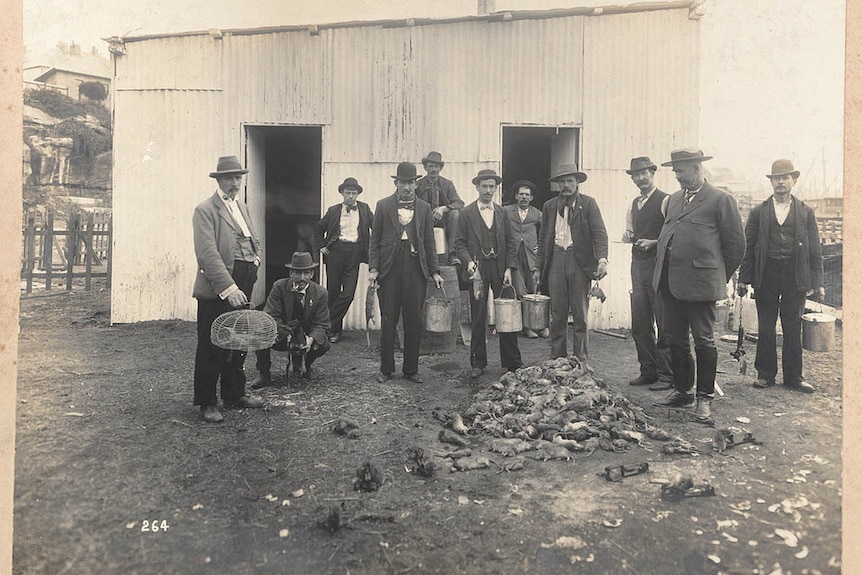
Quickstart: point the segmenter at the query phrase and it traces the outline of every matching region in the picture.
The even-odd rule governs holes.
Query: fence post
[[[25,263],[26,285],[26,293],[32,293],[33,275],[35,255],[35,216],[33,211],[28,210],[27,215],[27,220],[25,240],[25,249],[26,259]]]
[[[93,212],[88,212],[87,217],[86,232],[84,236],[84,246],[85,268],[86,272],[85,279],[85,290],[90,291],[91,287],[92,261],[95,254],[93,247],[93,243],[94,237],[93,233],[94,223],[94,216]]]
[[[111,288],[112,272],[112,260],[113,262],[112,253],[112,212],[108,215],[107,228],[108,235],[107,236],[106,252],[107,262],[107,272],[106,285],[109,290]]]
[[[66,291],[72,290],[74,264],[75,264],[77,248],[76,215],[73,211],[69,216],[66,239],[67,262],[66,273]]]
[[[46,211],[46,224],[44,232],[43,251],[43,256],[42,260],[46,275],[45,286],[46,291],[52,290],[54,236],[53,234],[54,216],[53,209],[49,207]]]

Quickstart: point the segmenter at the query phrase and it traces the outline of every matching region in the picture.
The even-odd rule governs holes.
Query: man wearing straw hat
[[[738,293],[743,297],[752,285],[758,314],[758,336],[755,366],[758,372],[754,387],[765,388],[774,386],[777,373],[776,322],[780,315],[783,333],[782,360],[783,384],[789,389],[810,394],[816,389],[802,378],[801,318],[807,296],[816,294],[820,301],[826,296],[822,282],[822,256],[817,225],[813,210],[790,193],[800,174],[790,160],[780,159],[773,162],[771,173],[767,175],[773,189],[772,197],[751,209],[745,228],[746,252],[740,267]]]
[[[360,263],[368,263],[368,247],[373,216],[369,205],[357,199],[364,189],[354,177],[348,177],[337,188],[343,198],[342,202],[330,207],[324,216],[316,225],[315,244],[325,259],[327,274],[327,290],[329,294],[329,311],[331,315],[331,331],[329,339],[334,344],[340,340],[344,318],[354,298],[358,278]]]
[[[454,238],[460,213],[465,204],[460,198],[452,181],[439,175],[445,164],[439,151],[431,151],[420,161],[427,174],[417,181],[416,188],[416,196],[431,205],[435,228],[444,228],[449,252],[453,253]],[[454,256],[450,256],[450,263],[455,264]]]
[[[428,278],[432,278],[439,289],[445,283],[440,273],[434,237],[432,211],[428,203],[415,197],[417,173],[415,165],[404,161],[397,166],[396,175],[392,176],[396,189],[395,193],[379,201],[376,206],[369,249],[369,281],[379,284],[378,296],[381,308],[380,382],[391,380],[395,370],[394,352],[396,332],[399,317],[403,318],[403,360],[402,371],[405,379],[417,383],[423,383],[418,371],[418,360],[422,327],[421,313],[425,297]]]
[[[634,386],[649,385],[651,390],[665,390],[673,388],[669,346],[663,323],[664,308],[662,300],[656,296],[652,283],[655,266],[658,239],[667,211],[669,195],[655,187],[654,178],[657,167],[649,157],[631,158],[630,167],[626,172],[641,192],[629,206],[626,215],[626,227],[622,242],[632,244],[631,279],[632,283],[631,302],[631,329],[640,368],[639,376],[628,383]]]
[[[550,181],[560,185],[560,194],[544,203],[542,214],[543,225],[538,250],[538,266],[540,271],[534,271],[534,280],[544,286],[551,298],[551,351],[554,358],[567,356],[567,338],[568,316],[571,311],[573,319],[573,354],[584,362],[587,358],[587,331],[588,295],[592,279],[600,280],[607,275],[608,236],[598,205],[592,197],[579,193],[578,186],[588,178],[574,163],[561,163]]]
[[[687,407],[695,402],[690,393],[694,364],[690,349],[689,332],[693,338],[696,358],[696,397],[695,420],[704,423],[711,422],[711,404],[714,394],[718,355],[714,340],[715,302],[726,297],[727,283],[741,262],[745,249],[745,240],[739,211],[735,199],[729,194],[710,185],[705,179],[702,163],[712,158],[698,149],[687,148],[671,151],[671,160],[661,165],[671,167],[682,188],[671,196],[657,246],[657,257],[652,286],[664,301],[664,327],[669,337],[674,389],[665,399],[653,403],[667,407]]]
[[[260,408],[265,404],[261,398],[245,395],[246,378],[243,369],[246,352],[220,349],[211,342],[211,326],[218,316],[248,303],[260,263],[260,243],[244,204],[237,198],[245,171],[236,156],[219,157],[216,170],[208,175],[217,180],[218,190],[196,207],[193,216],[194,245],[198,268],[193,293],[198,302],[197,317],[197,344],[194,375],[194,404],[199,406],[204,422],[217,423],[224,420],[218,408],[217,383],[221,379],[221,396],[225,407],[248,408]]]
[[[465,266],[465,272],[471,277],[478,273],[486,287],[481,298],[476,298],[473,289],[470,293],[472,325],[471,348],[471,368],[470,377],[474,379],[480,377],[487,364],[486,331],[489,287],[498,298],[503,286],[510,286],[514,297],[516,293],[512,283],[512,272],[518,265],[514,239],[509,220],[503,208],[492,201],[502,179],[493,169],[482,169],[472,181],[478,192],[478,199],[464,208],[458,222],[454,243],[454,254]],[[502,366],[512,372],[522,365],[517,333],[503,333],[498,330],[501,361]]]

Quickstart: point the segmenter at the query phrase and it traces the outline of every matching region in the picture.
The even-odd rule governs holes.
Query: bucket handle
[[[445,291],[445,287],[443,286],[438,287],[440,288],[436,288],[436,286],[434,286],[435,288],[440,290],[443,294],[443,299],[447,301],[448,301],[448,298]]]
[[[517,294],[513,285],[512,284],[508,284],[503,286],[500,292],[500,299],[510,299],[517,300]],[[511,298],[502,298],[503,292],[508,288],[512,290],[513,297]]]

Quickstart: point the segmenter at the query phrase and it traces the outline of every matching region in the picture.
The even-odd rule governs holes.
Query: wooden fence
[[[64,279],[66,291],[73,289],[74,278],[84,278],[84,290],[91,290],[92,278],[105,278],[109,288],[111,275],[111,247],[112,227],[111,210],[107,208],[74,208],[66,221],[57,221],[53,210],[49,208],[30,208],[24,212],[22,232],[23,240],[23,255],[21,277],[25,284],[26,293],[32,292],[34,282],[44,282],[45,291],[51,291],[55,279]]]

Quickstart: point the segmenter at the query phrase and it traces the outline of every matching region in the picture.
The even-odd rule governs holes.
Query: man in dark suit
[[[780,314],[783,333],[782,363],[783,383],[787,388],[810,394],[816,389],[802,378],[801,316],[804,312],[806,295],[815,295],[821,300],[826,296],[822,282],[822,256],[817,225],[813,210],[790,193],[801,172],[795,170],[791,161],[782,159],[773,162],[771,174],[767,175],[773,188],[773,196],[751,210],[745,227],[746,251],[740,268],[738,291],[740,296],[746,295],[749,283],[753,288],[758,315],[758,338],[755,364],[758,374],[754,386],[760,389],[774,386],[777,373],[776,322]]]
[[[287,266],[290,277],[278,280],[274,283],[263,310],[275,319],[278,329],[278,338],[272,348],[281,351],[288,351],[290,342],[290,330],[287,325],[293,319],[300,319],[306,339],[301,344],[305,351],[305,368],[301,377],[310,380],[314,378],[312,363],[331,348],[327,337],[330,329],[330,315],[327,290],[312,280],[313,270],[320,264],[313,262],[310,252],[295,252]],[[270,348],[258,352],[258,368],[269,377],[271,364]],[[289,373],[285,373],[285,382],[289,383]]]
[[[451,264],[456,265],[452,255],[456,229],[460,211],[464,207],[464,203],[459,196],[452,181],[439,175],[445,164],[440,153],[436,151],[431,151],[421,161],[427,175],[418,180],[416,190],[416,196],[431,205],[435,228],[445,228]]]
[[[567,328],[568,314],[572,312],[574,329],[573,354],[585,362],[588,356],[586,319],[588,311],[588,296],[591,279],[600,280],[607,274],[608,237],[598,205],[592,197],[579,193],[578,188],[588,177],[573,163],[562,163],[551,180],[560,186],[559,196],[549,200],[543,205],[542,218],[543,223],[537,258],[540,271],[533,271],[534,281],[546,287],[551,299],[551,324],[550,328],[552,357],[567,357]]]
[[[210,177],[215,178],[219,189],[195,208],[193,219],[194,245],[198,268],[193,293],[198,302],[197,317],[197,345],[194,374],[194,405],[199,405],[203,421],[216,424],[224,419],[218,408],[217,384],[221,377],[221,397],[226,407],[259,408],[265,404],[260,398],[244,394],[246,381],[243,369],[246,353],[221,349],[211,342],[211,326],[219,315],[245,305],[249,300],[260,263],[260,243],[243,202],[236,200],[246,171],[235,156],[219,157],[216,171],[210,173]]]
[[[466,262],[465,270],[470,278],[479,273],[485,288],[482,298],[476,298],[473,290],[470,291],[472,325],[471,346],[471,378],[479,378],[487,364],[486,333],[489,288],[499,297],[503,285],[511,285],[513,269],[517,269],[517,254],[509,220],[503,208],[492,201],[502,179],[492,169],[483,169],[471,181],[476,186],[479,196],[478,200],[470,204],[462,211],[454,243],[454,253],[461,262]],[[516,333],[501,333],[499,335],[501,365],[512,372],[522,365]]]
[[[741,262],[745,249],[745,240],[739,211],[735,199],[729,194],[710,185],[704,178],[702,163],[711,158],[698,149],[687,148],[672,151],[671,161],[661,164],[672,168],[682,188],[670,197],[665,221],[659,237],[653,287],[662,297],[665,307],[664,325],[670,341],[671,361],[675,389],[664,400],[655,402],[658,406],[677,407],[691,406],[694,401],[691,395],[693,360],[690,350],[689,331],[693,337],[697,361],[695,418],[702,422],[710,422],[718,355],[714,341],[715,301],[727,297],[727,283]]]
[[[422,327],[421,309],[424,302],[428,277],[440,288],[445,283],[440,273],[434,237],[432,211],[429,205],[415,196],[417,174],[415,164],[402,161],[393,177],[397,192],[377,202],[375,212],[369,249],[369,281],[379,283],[378,295],[382,314],[380,354],[381,360],[379,382],[391,380],[395,371],[394,352],[396,329],[399,317],[403,318],[403,347],[404,355],[402,371],[406,379],[421,384],[422,379],[418,372],[418,360]]]
[[[664,307],[661,298],[657,298],[653,285],[658,239],[667,211],[669,195],[656,188],[653,177],[658,167],[647,157],[632,158],[627,172],[640,191],[638,197],[634,199],[626,213],[626,227],[622,242],[632,244],[631,279],[632,283],[631,302],[631,329],[640,368],[640,375],[628,384],[635,386],[649,385],[651,390],[665,390],[674,388],[670,364],[670,353],[667,335],[663,326]]]
[[[528,293],[536,293],[537,287],[533,277],[533,272],[539,271],[537,260],[539,231],[542,225],[542,214],[538,209],[531,205],[537,189],[534,183],[528,180],[519,180],[512,186],[515,203],[503,208],[508,218],[515,242],[518,267],[513,269],[512,274],[513,284],[519,298]],[[524,333],[528,338],[547,337],[550,331],[546,328],[539,333],[525,327]]]
[[[331,316],[331,330],[329,341],[334,344],[340,340],[343,326],[343,319],[353,301],[357,285],[360,263],[368,263],[368,247],[373,216],[368,204],[358,201],[358,196],[364,190],[355,178],[349,177],[337,188],[344,201],[331,207],[316,225],[315,244],[325,259],[327,274],[327,289],[329,296],[329,309]]]

